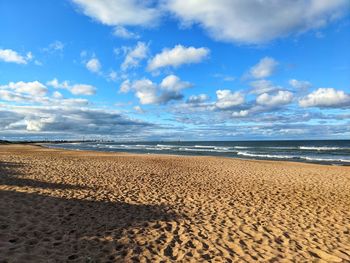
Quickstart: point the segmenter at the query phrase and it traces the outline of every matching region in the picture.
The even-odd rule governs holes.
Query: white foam
[[[350,164],[350,159],[330,158],[323,158],[315,157],[301,156],[281,155],[260,154],[257,154],[249,152],[238,152],[237,155],[239,155],[251,157],[270,158],[283,159],[302,159],[310,161],[330,162],[349,162]]]
[[[176,145],[172,145],[162,144],[158,144],[155,146],[160,147],[174,148],[178,148],[180,146]]]
[[[218,149],[202,148],[204,149],[198,148],[181,147],[178,149],[181,151],[199,152],[211,152],[226,153],[235,152],[237,151],[232,151],[224,149]]]
[[[348,148],[334,147],[322,147],[306,146],[300,146],[299,149],[303,150],[307,150],[322,151],[338,150],[342,150],[342,149],[346,150]]]
[[[310,157],[306,157],[302,156],[301,158],[306,160],[313,161],[330,162],[349,162],[350,164],[350,159],[340,159],[326,158]]]
[[[208,145],[210,146],[202,145],[196,145],[193,147],[198,148],[207,148],[211,149],[211,148],[213,149],[217,146],[212,146]]]
[[[287,159],[291,159],[296,158],[295,156],[283,155],[278,155],[262,154],[258,154],[247,152],[237,152],[237,155],[239,155],[253,157],[270,158]]]

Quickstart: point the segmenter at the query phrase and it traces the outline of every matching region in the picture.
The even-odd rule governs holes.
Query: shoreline
[[[185,154],[180,154],[158,153],[146,153],[116,151],[90,150],[71,149],[58,147],[51,147],[47,145],[41,143],[37,144],[38,143],[32,143],[34,144],[29,143],[28,145],[34,145],[49,149],[55,149],[67,151],[88,152],[118,154],[141,155],[152,156],[150,155],[161,156],[172,156],[177,157],[175,156],[184,157],[202,157],[207,158],[207,157],[231,159],[244,161],[273,162],[279,162],[305,164],[317,165],[326,166],[330,166],[350,167],[350,162],[349,164],[345,163],[341,164],[330,164],[326,162],[308,161],[296,161],[298,160],[293,161],[289,160],[273,159],[257,159],[251,158],[233,157],[223,156],[207,155]]]
[[[50,260],[61,262],[172,262],[176,261],[185,262],[250,262],[254,261],[267,262],[312,262],[316,261],[337,262],[350,262],[350,169],[345,166],[333,166],[281,161],[239,160],[234,158],[130,154],[125,153],[88,151],[75,151],[48,148],[36,145],[0,145],[0,258],[10,262],[46,262]]]

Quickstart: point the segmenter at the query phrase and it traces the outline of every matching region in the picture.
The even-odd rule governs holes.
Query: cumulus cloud
[[[189,82],[181,81],[180,78],[174,75],[168,75],[168,76],[164,78],[160,84],[161,89],[166,90],[164,91],[178,92],[182,90],[191,86],[191,85]]]
[[[11,49],[0,49],[0,61],[19,64],[27,64],[31,59],[32,61],[33,56],[31,52],[29,52],[25,55],[21,55],[15,51]]]
[[[83,106],[88,105],[88,100],[84,99],[77,98],[65,99],[62,94],[58,92],[54,92],[51,97],[46,96],[48,91],[47,87],[43,84],[37,81],[31,82],[25,82],[21,81],[15,83],[11,82],[7,85],[0,86],[0,100],[10,102],[14,102],[24,104],[31,104],[48,105],[55,106],[53,105],[70,106]]]
[[[99,73],[101,69],[101,65],[100,61],[96,58],[91,58],[86,64],[86,68],[90,71],[94,73]]]
[[[133,83],[129,90],[132,89],[135,91],[135,95],[139,100],[141,104],[157,104],[161,102],[160,99],[157,94],[157,85],[150,80],[148,79],[141,79],[143,80],[138,80]]]
[[[132,48],[128,47],[124,47],[125,57],[125,58],[122,64],[121,63],[121,68],[122,70],[126,70],[130,68],[134,68],[138,66],[139,66],[139,64],[143,59],[147,58],[149,50],[148,45],[143,42],[138,42],[136,46]]]
[[[230,90],[217,90],[216,92],[217,100],[215,104],[216,107],[220,109],[231,109],[244,103],[245,101],[244,95],[240,92],[234,92]]]
[[[338,18],[349,9],[349,0],[301,0],[297,1],[293,0],[276,1],[272,0],[263,1],[259,0],[235,0],[229,1],[225,0],[207,1],[187,0],[189,1],[177,0],[169,0],[165,2],[166,8],[176,15],[184,25],[198,24],[206,30],[214,39],[231,42],[254,44],[263,43],[280,37],[284,37],[289,35],[302,33],[312,29],[318,29]]]
[[[155,83],[148,79],[143,79],[132,82],[126,80],[121,84],[120,88],[120,92],[125,93],[130,91],[134,91],[136,96],[139,100],[141,104],[165,104],[172,100],[178,100],[183,98],[183,95],[181,93],[182,90],[190,87],[192,85],[188,82],[182,81],[176,75],[170,75],[165,77],[159,85]]]
[[[207,58],[210,52],[208,48],[202,47],[198,48],[192,47],[185,47],[181,45],[177,45],[171,49],[165,49],[160,53],[154,56],[149,62],[147,67],[149,71],[153,71],[165,67],[178,67],[184,64],[200,63],[202,61]]]
[[[78,84],[72,85],[67,81],[59,82],[56,77],[53,80],[46,82],[47,85],[58,89],[61,88],[61,89],[65,89],[71,92],[72,94],[77,95],[87,95],[87,96],[95,94],[97,89],[94,86],[86,84]]]
[[[160,17],[169,12],[179,19],[182,25],[188,26],[193,24],[197,24],[206,30],[214,39],[229,42],[252,44],[264,43],[274,39],[302,33],[312,30],[318,30],[335,20],[343,16],[349,9],[349,0],[335,0],[331,1],[325,0],[286,0],[282,1],[238,0],[226,1],[228,0],[204,1],[191,0],[185,1],[181,0],[147,1],[129,0],[106,0],[100,1],[78,0],[72,0],[84,14],[103,24],[116,27],[120,35],[129,36],[121,27],[126,26],[151,26],[157,23]]]
[[[260,95],[256,98],[256,102],[260,105],[271,107],[281,106],[282,105],[289,104],[293,99],[293,95],[291,92],[287,91],[283,91],[279,90],[275,95],[271,95],[267,93],[264,93]]]
[[[341,90],[337,90],[333,88],[319,88],[306,96],[306,97],[300,99],[299,101],[299,105],[303,107],[321,107],[319,108],[326,107],[334,108],[349,107],[350,105],[350,94],[348,94]]]
[[[64,81],[60,83],[57,78],[55,78],[51,80],[46,82],[46,85],[56,88],[69,89],[70,86],[68,81]]]
[[[150,26],[158,20],[160,13],[158,9],[152,6],[152,1],[126,0],[104,0],[100,1],[80,0],[72,0],[80,9],[84,14],[103,24],[111,26]]]
[[[0,89],[10,89],[14,91],[15,92],[29,95],[34,96],[42,96],[46,95],[47,91],[47,87],[43,84],[38,81],[28,82],[18,81],[20,82],[9,82],[9,84],[1,86],[0,85]]]
[[[275,71],[278,65],[278,62],[274,59],[270,57],[264,57],[255,65],[249,70],[248,76],[251,77],[258,79],[265,78],[271,76]]]

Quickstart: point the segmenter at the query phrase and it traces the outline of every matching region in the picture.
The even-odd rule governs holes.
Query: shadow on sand
[[[47,196],[37,193],[28,193],[11,190],[0,190],[0,262],[64,262],[68,261],[85,262],[113,262],[129,256],[128,251],[135,256],[130,261],[137,261],[137,256],[142,250],[141,245],[135,237],[136,231],[138,237],[147,236],[148,230],[152,222],[152,228],[158,228],[159,224],[173,221],[179,217],[166,206],[154,205],[140,205],[121,202],[109,202],[69,199]],[[37,187],[41,188],[67,190],[72,189],[81,190],[80,186],[42,182],[30,179],[20,178],[21,174],[17,171],[21,164],[0,162],[0,186]]]

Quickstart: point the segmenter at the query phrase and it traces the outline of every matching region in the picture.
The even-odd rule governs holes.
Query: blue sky
[[[350,4],[348,0],[290,0],[276,1],[240,0],[224,1],[167,0],[147,1],[103,0],[99,1],[77,0],[44,1],[0,0],[0,139],[57,139],[102,138],[120,140],[240,140],[265,139],[339,139],[350,138]]]

